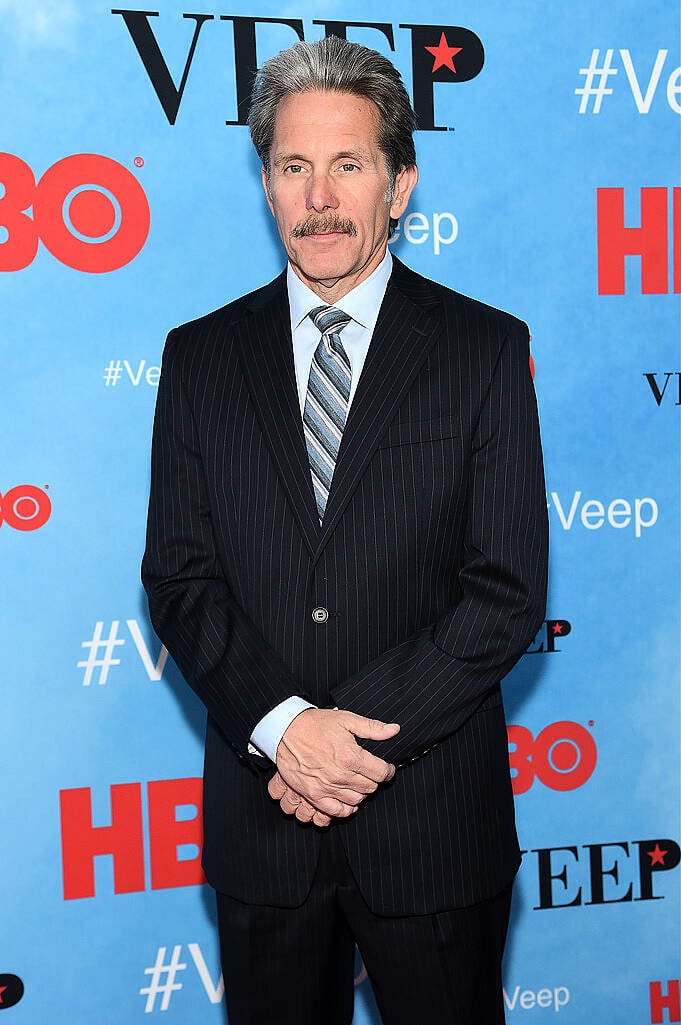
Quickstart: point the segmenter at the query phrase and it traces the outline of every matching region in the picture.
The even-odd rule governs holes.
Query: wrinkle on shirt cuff
[[[269,712],[256,724],[251,735],[248,747],[249,753],[268,757],[272,762],[276,762],[276,753],[280,740],[293,719],[305,709],[318,707],[298,696],[291,696],[283,701]]]

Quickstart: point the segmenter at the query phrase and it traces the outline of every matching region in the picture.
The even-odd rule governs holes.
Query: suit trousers
[[[301,906],[292,909],[245,904],[218,892],[217,897],[221,955],[229,1025],[351,1025],[353,1015],[355,943],[360,949],[384,1025],[504,1025],[501,965],[510,911],[511,887],[499,896],[470,906],[427,915],[392,917],[377,915],[369,909],[358,890],[344,852],[340,835],[342,824],[331,826],[323,836],[320,857],[311,892]]]

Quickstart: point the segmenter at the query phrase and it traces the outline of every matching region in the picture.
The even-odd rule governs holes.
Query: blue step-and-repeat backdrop
[[[518,879],[504,977],[506,1012],[510,1025],[646,1025],[680,1021],[679,532],[681,369],[681,48],[678,4],[671,0],[509,4],[504,1],[321,0],[310,2],[157,0],[150,10],[89,0],[0,0],[0,270],[2,429],[0,536],[3,566],[0,873],[0,1025],[225,1025],[211,892],[200,871],[203,711],[151,631],[139,580],[147,500],[150,432],[165,332],[271,279],[284,265],[244,122],[250,69],[297,39],[343,33],[390,56],[404,76],[422,126],[416,139],[422,177],[391,248],[417,271],[521,316],[530,326],[545,449],[552,556],[547,621],[504,686],[523,863]],[[358,960],[356,1024],[378,1025],[378,1014]],[[466,48],[481,45],[485,60],[463,62]]]

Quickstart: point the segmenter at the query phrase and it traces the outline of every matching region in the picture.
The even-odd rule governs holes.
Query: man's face
[[[372,101],[343,92],[308,92],[285,97],[278,106],[270,158],[270,177],[262,176],[267,199],[294,271],[317,294],[327,302],[335,302],[371,274],[384,256],[389,230],[389,217],[400,217],[418,177],[415,166],[400,171],[392,191],[384,155],[378,147],[378,110]]]

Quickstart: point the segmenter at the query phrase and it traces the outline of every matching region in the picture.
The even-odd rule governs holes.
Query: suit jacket
[[[427,913],[491,897],[509,884],[519,864],[500,681],[529,644],[544,616],[547,554],[546,504],[534,391],[528,365],[528,331],[520,321],[416,275],[396,260],[344,433],[322,527],[317,517],[296,389],[285,275],[221,309],[171,332],[165,349],[154,427],[151,498],[143,576],[155,628],[208,711],[204,785],[204,869],[216,889],[248,902],[294,907],[304,900],[311,885],[319,850],[320,830],[285,816],[266,791],[273,764],[248,753],[249,736],[262,716],[291,694],[402,725],[396,738],[363,744],[401,768],[348,820],[336,823],[358,884],[371,909],[389,915]],[[318,608],[329,610],[325,623],[311,615]]]

